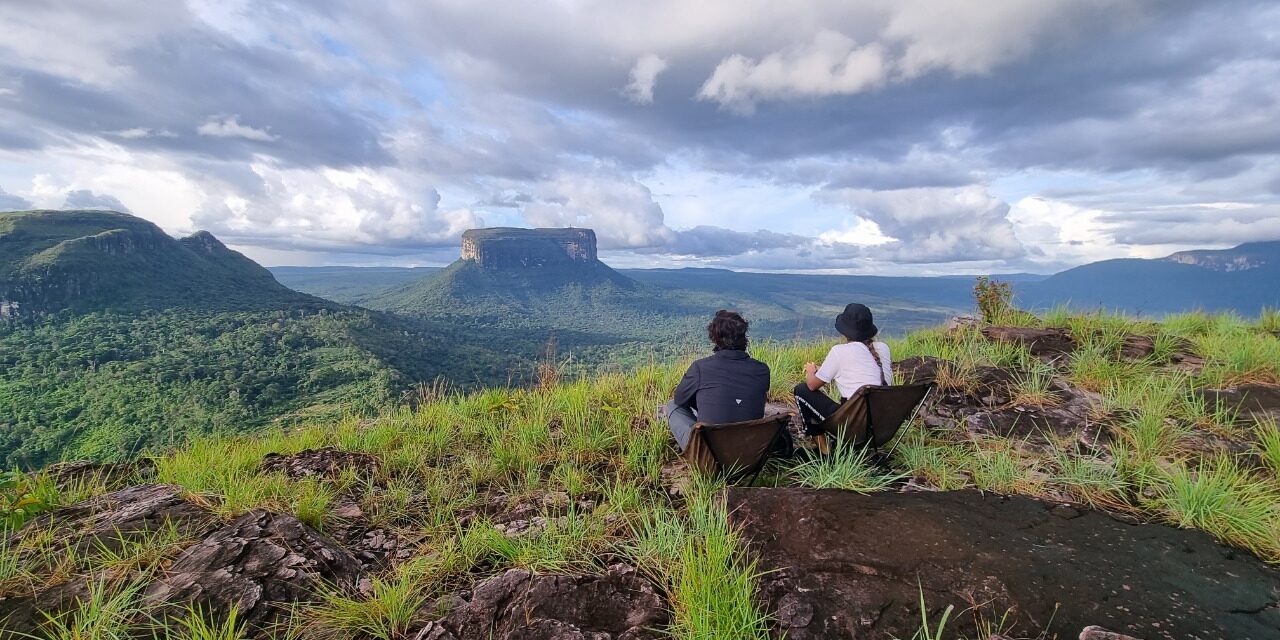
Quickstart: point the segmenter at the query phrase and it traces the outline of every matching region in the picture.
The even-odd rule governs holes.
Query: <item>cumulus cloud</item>
[[[916,263],[929,263],[1022,258],[1028,251],[1017,237],[1008,216],[1010,208],[1008,204],[992,195],[983,186],[971,185],[958,188],[917,188],[877,191],[858,189],[837,189],[822,193],[819,197],[844,205],[861,217],[874,222],[882,233],[895,240],[879,253],[897,261]]]
[[[240,124],[238,115],[215,117],[198,126],[196,130],[199,135],[212,137],[231,138],[242,138],[248,140],[263,142],[274,142],[280,137],[270,133],[268,128],[256,128]]]
[[[630,82],[623,88],[623,94],[632,101],[638,104],[651,104],[653,100],[654,88],[658,75],[667,68],[668,64],[664,59],[651,52],[640,57],[632,68],[630,74]]]
[[[939,68],[960,75],[988,74],[1001,65],[1024,57],[1036,48],[1072,35],[1105,15],[1111,26],[1137,19],[1139,5],[1109,0],[1009,0],[998,2],[934,2],[930,0],[907,0],[897,3],[882,33],[884,39],[898,43],[904,48],[901,57],[894,62],[897,73],[904,78],[914,78]]]
[[[128,213],[132,212],[117,198],[108,194],[100,194],[87,189],[79,189],[66,192],[63,208],[70,209],[97,209]]]
[[[604,172],[563,174],[539,186],[535,195],[538,201],[522,208],[523,217],[535,227],[590,227],[596,231],[601,248],[610,249],[644,248],[667,245],[675,238],[674,232],[665,225],[664,214],[649,188],[635,179],[622,175]]]
[[[824,30],[818,32],[811,42],[772,53],[757,61],[741,55],[734,55],[722,60],[698,91],[698,99],[718,102],[723,107],[739,112],[750,113],[758,100],[847,95],[874,88],[883,83],[887,74],[885,52],[879,44],[858,45],[854,40],[840,33]]]
[[[31,209],[33,205],[32,202],[20,196],[6,192],[3,188],[0,188],[0,211],[10,211]]]
[[[206,205],[193,218],[194,226],[208,230],[230,242],[281,248],[297,248],[375,253],[395,253],[456,244],[463,230],[484,225],[481,217],[467,208],[441,209],[439,192],[416,183],[415,176],[361,169],[348,170],[287,168],[262,159],[250,165],[248,175],[222,182],[221,189],[209,194]]]
[[[1021,0],[948,3],[914,0],[768,2],[761,0],[654,1],[623,10],[609,3],[452,3],[391,0],[380,3],[166,3],[65,1],[0,3],[0,178],[33,183],[21,192],[37,206],[58,207],[70,189],[114,194],[175,233],[202,225],[264,247],[332,247],[332,256],[450,245],[455,232],[486,217],[508,223],[594,225],[606,245],[647,260],[706,260],[754,268],[938,270],[1067,263],[1164,246],[1274,237],[1274,207],[1280,205],[1280,129],[1273,115],[1280,106],[1280,6],[1256,0],[1211,3],[1098,0]],[[1252,208],[1222,210],[1200,205],[1229,200]]]

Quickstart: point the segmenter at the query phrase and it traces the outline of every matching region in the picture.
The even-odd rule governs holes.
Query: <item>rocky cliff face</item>
[[[1166,261],[1197,266],[1215,271],[1228,272],[1251,270],[1269,265],[1280,264],[1280,242],[1258,242],[1242,244],[1231,249],[1219,250],[1198,250],[1178,252],[1165,257]]]
[[[463,234],[461,260],[472,262],[487,270],[508,270],[534,268],[557,265],[589,264],[597,261],[596,237],[593,230],[572,228],[552,229],[487,228],[469,230]]]

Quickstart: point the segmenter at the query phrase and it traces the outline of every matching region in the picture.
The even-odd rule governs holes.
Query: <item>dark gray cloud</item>
[[[915,265],[1046,264],[1123,253],[1130,244],[1227,243],[1250,234],[1274,235],[1280,197],[1280,6],[1258,0],[1048,0],[1008,3],[901,0],[770,2],[759,0],[657,1],[640,5],[487,3],[399,0],[377,3],[170,3],[18,0],[0,7],[0,170],[31,179],[37,205],[68,189],[118,192],[145,216],[182,201],[181,217],[242,244],[353,254],[406,254],[451,244],[465,226],[515,216],[530,225],[594,225],[604,247],[650,256],[673,255],[766,268],[865,268],[876,260]],[[774,219],[724,214],[741,183],[778,199]],[[122,191],[141,171],[163,176],[175,193]],[[670,192],[702,201],[669,217]],[[1032,196],[1062,202],[1022,206]]]
[[[123,204],[118,198],[108,194],[99,194],[89,190],[80,189],[67,192],[62,206],[67,209],[99,209],[127,213],[131,213],[130,209]]]
[[[671,243],[659,248],[660,252],[681,255],[709,257],[722,257],[764,252],[779,249],[798,249],[812,244],[814,239],[796,235],[763,230],[744,232],[704,225],[685,230],[677,231]]]
[[[0,211],[4,211],[27,210],[33,207],[32,202],[20,196],[6,192],[3,188],[0,188]]]

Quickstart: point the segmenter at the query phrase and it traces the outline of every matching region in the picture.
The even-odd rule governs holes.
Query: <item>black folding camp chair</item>
[[[748,485],[753,483],[765,466],[779,442],[785,438],[787,426],[795,413],[784,413],[750,421],[721,424],[695,424],[687,447],[684,454],[690,465],[705,472],[720,475],[730,484],[749,477]]]
[[[864,386],[848,399],[830,416],[816,427],[820,434],[819,446],[825,452],[829,450],[826,440],[829,436],[855,447],[866,447],[877,449],[893,440],[902,426],[913,419],[934,386],[932,382],[887,386]]]

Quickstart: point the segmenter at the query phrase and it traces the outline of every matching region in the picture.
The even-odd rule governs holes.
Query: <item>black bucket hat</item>
[[[853,341],[865,341],[874,337],[878,334],[878,327],[874,324],[871,310],[863,304],[851,303],[835,318],[835,328],[843,335]]]

